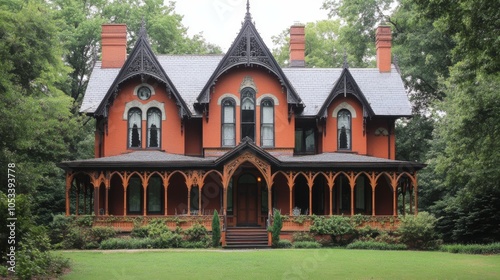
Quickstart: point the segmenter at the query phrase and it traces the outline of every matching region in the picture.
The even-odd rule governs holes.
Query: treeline
[[[355,1],[325,0],[322,7],[329,12],[330,19],[306,24],[306,64],[310,67],[342,67],[345,52],[350,67],[375,67],[375,28],[380,24],[390,25],[393,33],[393,60],[399,67],[413,107],[413,118],[397,122],[397,158],[401,160],[416,161],[428,164],[427,168],[419,172],[419,208],[438,217],[437,228],[445,242],[474,243],[500,242],[500,90],[500,26],[498,20],[499,2],[483,0],[461,0],[452,2],[441,0],[387,0]],[[278,47],[272,50],[282,65],[287,65],[289,32],[285,31],[273,38]]]

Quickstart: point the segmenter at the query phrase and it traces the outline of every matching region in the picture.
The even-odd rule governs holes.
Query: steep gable
[[[257,31],[250,15],[248,1],[247,4],[247,12],[241,29],[235,40],[226,54],[220,62],[217,67],[197,98],[197,107],[201,107],[201,105],[209,103],[211,90],[220,76],[234,67],[243,66],[247,67],[258,66],[262,67],[274,74],[286,91],[288,104],[293,105],[301,111],[303,107],[302,101],[294,88],[283,72],[281,68],[267,47]]]
[[[189,108],[167,75],[150,47],[145,28],[143,24],[140,31],[139,36],[135,45],[124,65],[118,73],[109,89],[97,108],[94,113],[95,116],[102,116],[107,117],[109,107],[111,106],[119,91],[119,86],[126,81],[140,76],[141,81],[152,78],[165,84],[168,93],[174,95],[180,116],[192,116]]]

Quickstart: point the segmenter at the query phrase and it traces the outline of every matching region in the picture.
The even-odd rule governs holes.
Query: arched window
[[[161,121],[162,119],[160,110],[156,108],[152,108],[148,110],[147,115],[147,126],[148,130],[147,137],[147,147],[150,148],[159,148],[161,145]]]
[[[236,121],[235,120],[235,101],[231,98],[225,98],[222,102],[222,146],[235,146],[235,125]]]
[[[255,141],[255,90],[250,87],[246,87],[242,89],[241,94],[241,139],[248,137]]]
[[[141,131],[142,123],[142,113],[140,109],[138,108],[131,108],[128,113],[128,147],[131,148],[140,148],[141,146],[141,141],[142,129]]]
[[[266,147],[274,147],[274,105],[272,99],[264,99],[261,103],[261,146]]]
[[[338,140],[338,149],[341,150],[351,150],[351,112],[345,109],[343,109],[338,112],[337,118]]]

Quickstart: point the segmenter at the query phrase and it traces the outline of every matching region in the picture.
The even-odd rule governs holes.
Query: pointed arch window
[[[337,135],[338,139],[338,149],[341,150],[351,150],[351,145],[352,141],[351,136],[351,114],[349,110],[343,109],[338,112],[337,119],[337,127],[338,131]]]
[[[148,110],[147,115],[147,129],[148,127],[147,136],[147,147],[150,148],[160,148],[161,146],[161,122],[162,118],[160,110],[156,108],[152,108]]]
[[[131,148],[141,148],[142,124],[142,111],[138,108],[131,108],[128,113],[128,147]]]
[[[250,87],[246,87],[241,90],[241,139],[248,137],[255,141],[255,90]]]
[[[261,103],[261,145],[264,147],[274,147],[274,102],[270,99],[264,99]]]
[[[225,98],[222,102],[222,146],[235,146],[236,139],[235,132],[235,103],[234,99],[230,98]]]

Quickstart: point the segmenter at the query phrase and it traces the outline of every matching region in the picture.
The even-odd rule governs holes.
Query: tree
[[[74,0],[54,0],[51,5],[56,14],[56,18],[61,25],[63,30],[61,36],[66,48],[65,61],[72,67],[71,80],[71,88],[66,91],[76,100],[81,99],[87,84],[87,79],[94,64],[98,58],[101,26],[104,23],[123,23],[127,24],[129,50],[136,40],[141,26],[144,22],[148,31],[150,42],[154,51],[161,54],[202,53],[221,53],[220,47],[207,43],[200,33],[190,38],[187,34],[187,29],[181,24],[182,16],[175,13],[175,2],[170,2],[166,5],[163,0],[150,0],[146,1],[130,0],[111,1],[101,0],[84,1]]]

